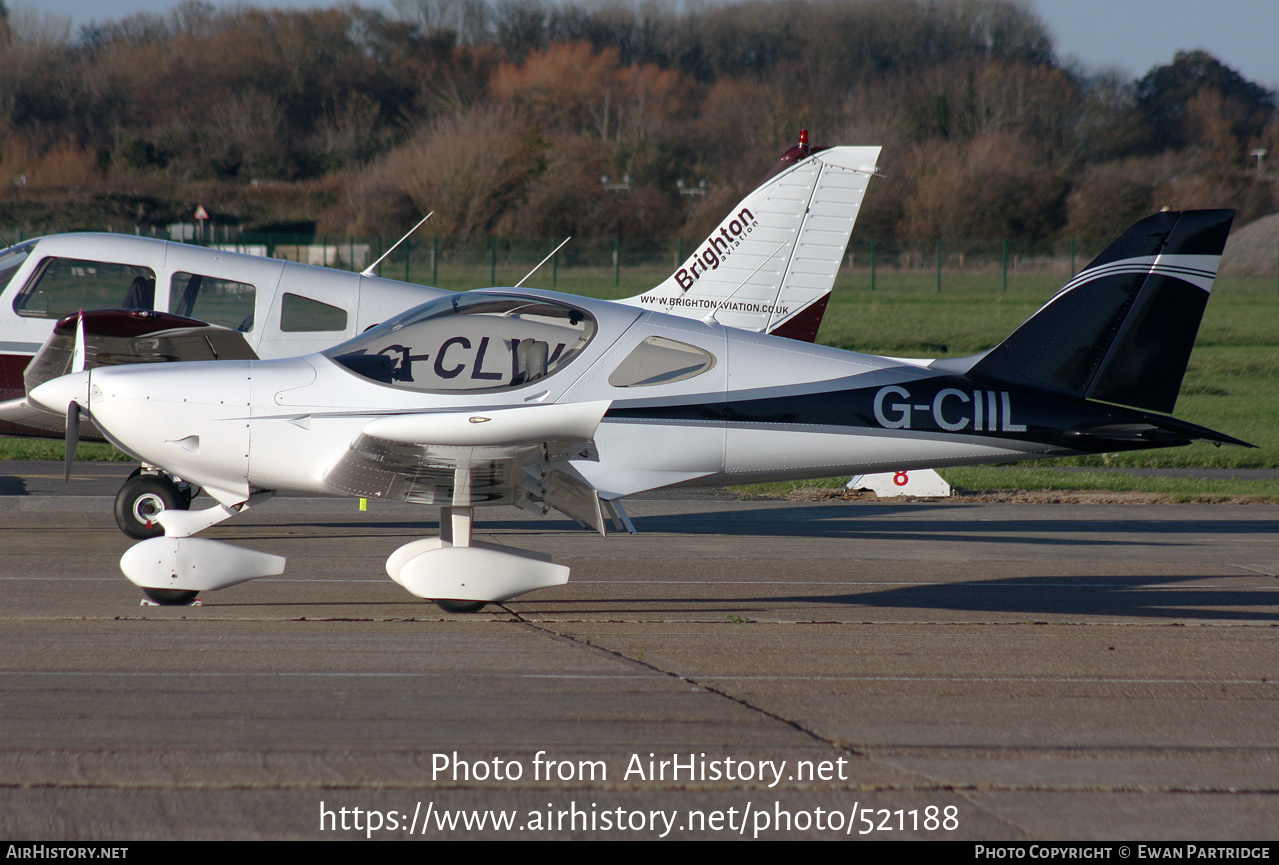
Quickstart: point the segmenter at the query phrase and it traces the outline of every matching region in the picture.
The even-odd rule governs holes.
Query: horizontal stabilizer
[[[1147,415],[1144,422],[1118,423],[1072,429],[1067,431],[1067,437],[1084,437],[1116,442],[1144,442],[1159,446],[1180,446],[1195,441],[1202,441],[1220,445],[1225,444],[1252,448],[1257,446],[1228,435],[1175,418],[1158,415]]]

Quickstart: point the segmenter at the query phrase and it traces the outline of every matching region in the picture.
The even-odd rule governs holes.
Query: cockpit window
[[[27,259],[33,247],[38,243],[38,239],[34,239],[13,246],[0,251],[0,294],[6,289],[9,283],[18,270]]]
[[[253,329],[256,288],[252,285],[203,275],[178,272],[171,278],[169,309],[171,313],[246,332]]]
[[[80,310],[123,308],[128,309],[154,309],[156,273],[148,267],[82,260],[50,258],[41,263],[40,270],[15,299],[13,309],[22,317],[56,319]]]
[[[421,391],[488,390],[519,387],[552,375],[578,356],[596,332],[595,320],[583,310],[556,301],[486,292],[449,295],[405,313],[323,353],[358,375],[392,386]]]
[[[640,387],[672,383],[691,378],[709,370],[715,365],[715,357],[701,348],[668,338],[651,335],[642,341],[609,376],[609,384],[615,387]]]

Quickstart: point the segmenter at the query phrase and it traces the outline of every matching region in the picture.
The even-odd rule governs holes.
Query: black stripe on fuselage
[[[1146,413],[1103,404],[1061,399],[1024,390],[992,388],[959,376],[938,376],[870,387],[840,387],[810,393],[757,398],[698,399],[676,404],[652,405],[638,401],[616,404],[605,414],[605,419],[735,425],[885,429],[931,434],[941,438],[955,436],[1027,441],[1080,451],[1097,452],[1147,448],[1186,443],[1161,436],[1159,440],[1121,440],[1089,434],[1089,430],[1148,424],[1153,419]]]

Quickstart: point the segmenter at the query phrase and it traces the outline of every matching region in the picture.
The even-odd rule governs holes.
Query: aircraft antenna
[[[563,241],[522,279],[513,286],[518,288],[549,260],[562,248],[571,240],[571,235]]]
[[[720,306],[713,308],[702,320],[708,322],[716,320],[717,312],[743,288],[749,283],[751,279],[781,251],[790,241],[786,239],[780,244],[746,277],[720,302]],[[780,295],[780,290],[774,298],[774,303]]]
[[[371,265],[361,272],[361,276],[372,276],[376,267],[400,245],[406,241],[411,235],[433,215],[434,211],[429,213],[410,230]]]

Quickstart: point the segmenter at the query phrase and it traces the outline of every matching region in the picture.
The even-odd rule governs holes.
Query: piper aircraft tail
[[[976,360],[967,371],[970,378],[995,384],[1045,391],[1064,397],[1099,401],[1165,413],[1172,413],[1234,214],[1231,209],[1157,213],[1133,225],[1003,342]],[[933,366],[948,366],[956,362],[940,361]]]
[[[790,148],[766,180],[736,206],[675,273],[657,287],[620,303],[690,318],[710,320],[749,331],[765,332],[810,342],[814,340],[864,196],[881,149],[876,146],[846,146],[810,150],[805,129],[797,146]]]

